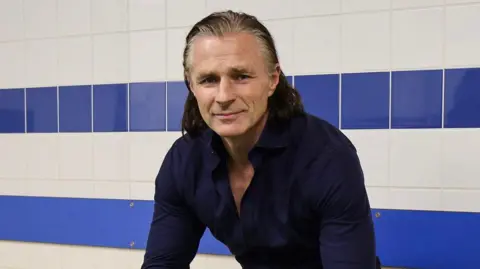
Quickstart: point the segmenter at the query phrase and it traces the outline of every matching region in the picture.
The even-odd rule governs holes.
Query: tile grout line
[[[165,79],[165,132],[169,132],[168,125],[168,84],[169,86],[168,79],[168,53],[169,49],[168,42],[168,30],[167,26],[168,20],[168,12],[165,12],[165,16],[164,21],[165,25],[165,29],[164,33],[165,37],[165,41],[166,47],[164,51],[165,59],[165,64],[164,62],[165,68],[165,75],[164,73]],[[167,11],[167,9],[168,1],[164,1],[164,10]]]
[[[344,21],[344,16],[342,16],[343,8],[343,1],[341,1],[340,4],[340,10],[339,14],[340,18],[339,37],[340,50],[339,55],[339,63],[340,67],[338,71],[338,84],[339,82],[338,91],[338,129],[341,129],[343,123],[342,122],[342,90],[343,67],[344,67],[343,60],[344,56],[343,49],[343,35]]]
[[[93,35],[93,16],[90,16],[89,23],[89,27],[90,25],[89,33],[91,50],[91,63],[90,82],[91,80],[90,89],[90,106],[91,104],[90,113],[91,113],[90,118],[90,125],[91,130],[90,131],[93,135],[94,131],[94,95],[95,73],[95,43],[95,39]],[[93,6],[94,5],[90,4],[90,14],[93,14]]]
[[[126,24],[127,34],[126,40],[127,44],[127,54],[126,59],[128,70],[128,74],[126,94],[126,126],[126,131],[130,133],[130,90],[132,73],[131,70],[132,70],[131,65],[131,54],[132,56],[131,41],[132,35],[130,29],[130,1],[126,0],[125,3],[126,3],[124,9],[125,7]]]
[[[389,70],[389,102],[388,129],[391,130],[392,128],[392,95],[393,91],[392,87],[393,73],[393,20],[393,15],[392,4],[390,1],[389,18]],[[389,150],[390,152],[390,147]]]

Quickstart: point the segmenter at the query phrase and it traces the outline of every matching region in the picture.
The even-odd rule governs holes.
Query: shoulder
[[[207,149],[207,142],[204,134],[197,137],[192,137],[187,134],[182,135],[173,142],[165,157],[166,162],[168,158],[168,160],[175,170],[180,170],[185,169],[187,164],[197,162],[201,160],[202,155]]]
[[[183,194],[185,189],[203,167],[205,158],[204,157],[207,150],[207,145],[203,136],[196,137],[194,138],[187,135],[182,135],[173,141],[173,142],[164,156],[161,166],[156,178],[157,191],[163,192],[162,188],[167,191],[177,190],[171,193]]]
[[[297,132],[302,139],[298,146],[303,148],[296,153],[302,156],[308,155],[308,159],[306,159],[306,168],[302,172],[305,189],[308,195],[316,206],[332,199],[336,199],[352,197],[358,197],[362,198],[365,192],[364,187],[364,180],[362,168],[356,148],[346,135],[338,128],[322,119],[311,115],[305,116],[302,124],[304,128],[304,132]]]
[[[337,127],[323,119],[311,114],[304,114],[306,115],[293,119],[291,127],[292,141],[301,150],[303,155],[307,154],[316,159],[332,157],[339,152],[347,153],[345,152],[356,153],[356,148],[348,137]]]

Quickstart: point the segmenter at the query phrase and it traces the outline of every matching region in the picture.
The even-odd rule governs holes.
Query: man
[[[253,16],[229,11],[211,14],[196,24],[187,36],[184,58],[185,81],[189,90],[182,122],[185,134],[175,142],[166,155],[156,180],[154,213],[142,269],[178,268],[188,268],[197,251],[200,240],[207,226],[217,239],[227,246],[243,268],[346,269],[374,269],[376,260],[374,230],[361,167],[354,147],[340,131],[328,123],[305,113],[298,93],[288,82],[280,67],[273,39],[266,28]]]

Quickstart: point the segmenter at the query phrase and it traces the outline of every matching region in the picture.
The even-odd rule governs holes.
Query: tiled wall
[[[480,1],[470,0],[296,0],[232,1],[210,0],[0,0],[0,211],[2,215],[0,234],[0,240],[0,268],[139,268],[152,208],[153,181],[165,153],[178,136],[186,89],[182,80],[181,57],[185,35],[193,23],[211,11],[228,8],[250,12],[263,20],[275,37],[284,71],[301,94],[307,110],[340,127],[356,144],[365,171],[367,187],[374,212],[379,255],[387,265],[421,268],[470,268],[479,263],[480,211],[480,72]],[[206,233],[192,268],[239,268],[232,257],[205,254],[228,254],[226,248]]]

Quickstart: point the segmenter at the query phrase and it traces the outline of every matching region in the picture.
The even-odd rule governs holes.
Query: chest
[[[255,171],[252,165],[248,165],[244,167],[237,167],[233,166],[229,167],[228,176],[229,181],[230,189],[232,193],[236,207],[237,213],[240,214],[241,208],[242,200],[253,179]]]
[[[316,225],[315,218],[311,213],[309,201],[306,193],[309,189],[305,182],[306,178],[305,173],[306,169],[299,169],[290,158],[279,158],[282,156],[273,156],[245,169],[229,169],[228,164],[224,163],[213,170],[206,170],[191,176],[196,176],[195,184],[188,185],[196,187],[187,192],[193,194],[190,198],[190,204],[201,221],[206,224],[216,239],[228,245],[231,251],[241,249],[247,246],[269,247],[279,247],[291,244],[304,244],[310,240],[316,245],[315,229]]]

